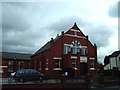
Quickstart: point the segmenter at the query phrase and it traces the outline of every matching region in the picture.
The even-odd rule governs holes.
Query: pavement
[[[43,82],[38,81],[24,82],[17,82],[12,78],[0,78],[0,84],[40,84],[53,83],[53,84],[57,83],[61,83],[61,80],[56,80],[52,79],[48,80],[43,80]],[[118,85],[116,86],[112,86],[102,87],[105,88],[116,88],[120,90],[120,86]],[[79,80],[79,83],[83,83],[85,81]],[[99,88],[97,87],[91,86],[91,88]],[[72,82],[68,80],[67,83],[71,83]]]
[[[111,86],[101,87],[104,88],[118,88],[120,90],[120,86],[116,85],[117,86]],[[99,88],[97,87],[91,86],[91,88]]]
[[[104,88],[119,88],[119,90],[120,90],[120,86],[109,86]]]

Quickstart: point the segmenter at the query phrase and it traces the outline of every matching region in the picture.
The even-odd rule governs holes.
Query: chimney
[[[51,38],[51,41],[53,41],[53,38]]]
[[[61,34],[64,35],[64,31],[62,31]]]
[[[86,38],[88,39],[89,37],[87,34]]]
[[[94,47],[97,48],[97,46],[98,45],[94,44]]]
[[[59,37],[59,34],[57,34],[57,37]]]

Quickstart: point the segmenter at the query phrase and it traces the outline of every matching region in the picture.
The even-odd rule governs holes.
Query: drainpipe
[[[110,71],[111,69],[111,61],[109,57],[110,67]]]
[[[116,67],[118,67],[117,62],[117,56],[116,59]]]

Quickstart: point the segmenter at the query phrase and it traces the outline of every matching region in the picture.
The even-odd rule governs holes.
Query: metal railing
[[[65,79],[67,78],[59,79],[51,79],[43,80],[42,82],[38,80],[39,81],[35,81],[21,82],[16,81],[12,78],[10,77],[8,78],[2,78],[2,82],[0,82],[0,83],[5,84],[58,84],[62,83],[71,84],[75,84],[84,83],[85,81],[81,79]]]

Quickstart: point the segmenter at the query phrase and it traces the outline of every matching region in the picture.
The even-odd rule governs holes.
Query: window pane
[[[53,68],[60,68],[60,60],[55,60],[55,67]]]
[[[68,52],[71,52],[71,47],[69,46],[65,46],[64,44],[64,54],[68,54]]]
[[[82,48],[82,53],[80,54],[85,55],[89,54],[88,53],[88,49],[86,48]]]
[[[71,59],[72,63],[72,67],[75,68],[76,68],[76,59]]]
[[[23,69],[24,63],[23,62],[19,62],[19,68],[20,70]]]
[[[14,64],[13,60],[9,60],[11,61],[8,61],[8,70],[9,72],[13,72],[14,70]]]
[[[79,44],[77,42],[73,44],[72,50],[72,54],[76,54],[80,52]]]
[[[91,60],[90,67],[90,68],[94,68],[94,60]]]
[[[49,59],[47,55],[46,60],[46,67],[48,70]]]

